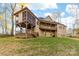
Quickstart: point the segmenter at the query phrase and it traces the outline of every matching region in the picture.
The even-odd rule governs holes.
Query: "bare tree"
[[[74,29],[77,28],[79,18],[78,20],[78,8],[76,6],[75,8],[73,4],[70,9],[71,10],[73,11],[71,13],[73,17],[75,17],[74,23],[72,24],[73,28],[73,36],[74,34]]]
[[[8,22],[7,22],[7,19],[8,19],[7,16],[9,17],[9,16],[11,16],[10,20],[11,18],[12,28],[11,28],[11,35],[13,35],[14,32],[14,20],[13,19],[15,18],[13,17],[14,15],[13,14],[14,14],[14,11],[16,6],[16,3],[9,3],[8,5],[7,3],[4,3],[3,12],[4,13],[4,16],[3,17],[4,17],[4,21],[3,21],[4,22],[3,25],[5,29],[5,34],[8,34],[8,26],[7,26]],[[9,16],[7,15],[7,13],[9,14]],[[8,12],[8,11],[10,11]],[[11,14],[11,15],[10,15]]]
[[[57,11],[58,12],[54,12],[53,15],[54,19],[58,21],[56,22],[61,22],[61,13]]]
[[[5,18],[4,20],[5,24],[4,23],[5,30],[5,34],[8,34],[7,29],[7,20],[6,16],[7,8],[5,3],[4,14],[4,18]]]
[[[0,12],[0,23],[2,24],[0,24],[2,28],[2,34],[4,34],[4,30],[3,21],[3,12]]]
[[[16,7],[16,3],[10,3],[11,13],[11,18],[12,26],[11,31],[11,35],[14,35],[14,12]]]
[[[6,11],[7,13],[6,3],[4,3],[3,6],[2,10],[3,10],[1,13],[2,18],[1,16],[2,20],[1,19],[2,25],[1,23],[2,26],[2,30],[3,32],[1,33],[5,34],[3,33],[7,34],[7,22]],[[5,29],[5,33],[4,31]]]

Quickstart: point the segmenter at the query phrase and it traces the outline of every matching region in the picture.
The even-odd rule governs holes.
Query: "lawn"
[[[10,57],[10,55],[17,56],[60,56],[64,55],[62,56],[67,55],[72,55],[70,56],[75,55],[79,55],[79,40],[75,40],[68,38],[66,38],[62,37],[64,38],[50,37],[40,37],[36,38],[24,39],[12,37],[0,37],[0,55],[7,55],[5,56],[9,55]]]

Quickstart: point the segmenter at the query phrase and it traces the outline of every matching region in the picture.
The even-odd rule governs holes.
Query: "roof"
[[[42,17],[39,17],[40,20],[52,21],[52,18],[49,16],[45,17],[46,18]]]
[[[22,11],[27,9],[27,7],[26,7],[22,9],[21,9],[14,13],[14,15],[18,14],[18,13],[22,12]]]
[[[67,26],[61,23],[57,22],[55,23],[62,25],[66,27]]]
[[[53,20],[49,15],[45,18],[49,18],[50,20],[48,21],[53,21]]]
[[[67,26],[61,23],[57,22],[56,23],[64,26],[65,27]]]
[[[41,17],[38,17],[39,20],[40,18],[40,20],[45,18]]]

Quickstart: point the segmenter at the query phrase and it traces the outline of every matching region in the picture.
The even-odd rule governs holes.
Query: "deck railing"
[[[46,26],[40,25],[39,28],[42,29],[52,30],[56,30],[57,29],[56,26]]]

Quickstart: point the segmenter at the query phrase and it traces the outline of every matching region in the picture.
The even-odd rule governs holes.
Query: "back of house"
[[[38,18],[30,11],[32,10],[30,10],[26,7],[24,8],[23,8],[18,11],[14,13],[16,24],[16,31],[15,29],[16,33],[15,31],[16,35],[15,33],[16,36],[27,37],[32,37],[43,36],[50,37],[54,37],[57,36],[55,37],[60,36],[65,36],[65,33],[64,35],[66,28],[66,26],[60,23],[58,23],[52,20],[53,19],[49,16],[48,16],[45,18]]]

